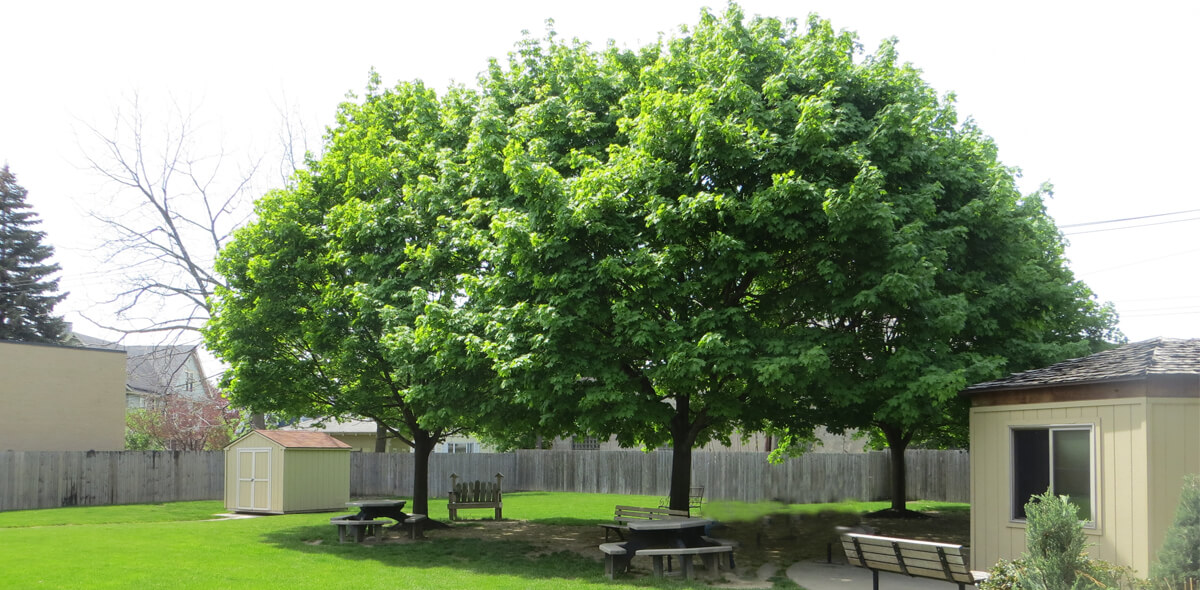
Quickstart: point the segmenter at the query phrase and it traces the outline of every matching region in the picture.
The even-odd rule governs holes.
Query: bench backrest
[[[962,546],[948,544],[848,533],[841,536],[843,548],[851,565],[877,570],[901,573],[907,575],[946,580],[961,583],[972,584],[975,580],[967,565]]]
[[[458,476],[451,473],[452,482],[450,496],[450,503],[481,503],[500,502],[502,498],[501,481],[503,476],[497,472],[495,482],[472,481],[457,482]]]
[[[634,507],[630,506],[615,506],[614,520],[618,522],[627,522],[631,520],[664,520],[674,518],[687,518],[690,516],[688,511],[673,510],[664,508]]]

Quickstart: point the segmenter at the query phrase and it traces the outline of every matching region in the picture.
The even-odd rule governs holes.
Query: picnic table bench
[[[423,529],[426,519],[426,515],[416,514],[407,514],[402,511],[406,503],[402,500],[359,500],[345,503],[348,507],[359,508],[359,513],[330,518],[330,522],[338,527],[339,543],[345,543],[348,537],[353,537],[354,541],[361,543],[367,537],[372,537],[378,540],[382,540],[384,529],[394,521],[397,528],[402,525],[408,528],[411,538],[423,538]]]
[[[703,532],[713,521],[689,518],[666,518],[662,519],[632,519],[628,524],[631,539],[623,543],[605,543],[600,545],[600,549],[605,555],[605,573],[611,580],[618,571],[626,569],[634,556],[648,556],[652,558],[654,576],[661,577],[664,571],[663,557],[667,558],[666,570],[670,571],[672,557],[679,557],[684,578],[689,580],[694,576],[693,557],[700,556],[708,573],[712,575],[718,571],[718,555],[729,554],[729,567],[734,568],[733,544],[703,536]]]
[[[502,520],[502,498],[501,481],[504,476],[500,473],[495,473],[495,483],[481,481],[465,482],[457,482],[459,475],[451,473],[451,489],[448,502],[449,516],[452,521],[457,519],[457,510],[465,509],[494,508],[495,520]]]
[[[965,590],[966,585],[974,585],[989,578],[987,572],[971,571],[967,566],[963,546],[957,545],[877,536],[854,533],[846,533],[841,536],[842,546],[851,565],[868,569],[872,572],[874,590],[879,590],[879,572],[884,571],[900,573],[905,575],[946,581],[957,584],[960,590]]]
[[[625,539],[624,532],[628,530],[628,522],[636,521],[663,520],[677,518],[688,518],[690,512],[663,508],[636,507],[619,505],[615,507],[614,516],[615,523],[605,523],[600,525],[605,531],[605,541],[608,542],[610,532],[616,532],[621,540]]]
[[[381,540],[384,526],[392,523],[388,520],[361,520],[354,517],[358,515],[345,515],[329,519],[332,524],[337,525],[338,531],[339,543],[345,543],[348,536],[353,536],[354,541],[360,543],[367,537],[372,537]]]

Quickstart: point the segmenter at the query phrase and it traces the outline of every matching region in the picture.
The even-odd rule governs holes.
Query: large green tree
[[[17,183],[15,176],[6,164],[0,170],[0,339],[34,342],[58,342],[65,336],[66,325],[62,318],[53,315],[53,308],[67,296],[58,292],[58,279],[51,277],[61,269],[58,264],[49,262],[55,250],[44,242],[45,232],[32,229],[41,222],[26,201],[27,191]]]
[[[487,364],[471,361],[466,327],[470,317],[457,302],[459,277],[477,264],[470,245],[457,240],[455,208],[461,207],[463,174],[457,172],[473,112],[471,92],[453,90],[441,100],[421,84],[402,84],[391,90],[380,90],[375,74],[361,103],[348,102],[339,107],[338,124],[329,132],[323,157],[297,176],[295,187],[271,193],[257,203],[257,220],[238,232],[219,258],[217,268],[229,285],[217,290],[215,313],[206,330],[209,347],[231,366],[224,379],[234,402],[257,411],[312,416],[360,415],[371,419],[415,450],[413,511],[428,514],[428,458],[435,445],[447,435],[484,422],[470,417],[502,418],[501,398],[486,395],[493,382]]]
[[[1110,335],[1113,319],[1065,267],[1060,236],[1043,211],[1039,194],[1022,199],[990,140],[970,124],[959,124],[950,100],[941,100],[912,67],[899,62],[892,41],[865,55],[853,36],[813,17],[804,27],[767,18],[746,19],[735,5],[719,16],[705,12],[693,30],[635,54],[593,53],[600,64],[629,63],[637,68],[568,69],[587,49],[550,42],[551,51],[528,51],[507,78],[494,76],[484,92],[496,106],[521,101],[519,109],[486,108],[481,120],[491,161],[478,155],[479,177],[491,179],[494,246],[475,294],[495,304],[492,336],[501,374],[513,380],[515,394],[583,431],[617,435],[621,443],[674,447],[671,507],[686,506],[691,447],[736,431],[770,427],[802,438],[818,423],[842,428],[877,428],[887,437],[897,462],[894,502],[904,507],[903,449],[913,437],[965,422],[965,411],[953,394],[970,382],[1088,350]],[[528,71],[557,82],[524,88],[495,80],[520,80]],[[576,98],[586,92],[605,99],[591,103]],[[604,131],[584,142],[581,129]],[[597,87],[625,93],[612,98]]]

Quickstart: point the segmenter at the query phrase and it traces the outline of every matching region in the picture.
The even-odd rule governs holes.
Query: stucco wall
[[[115,451],[124,449],[126,360],[124,352],[59,346],[0,342],[0,450],[33,451]]]

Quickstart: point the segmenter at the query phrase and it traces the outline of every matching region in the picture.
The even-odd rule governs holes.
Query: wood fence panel
[[[222,499],[224,489],[224,452],[38,452],[0,451],[0,510],[212,499]],[[528,450],[511,453],[435,454],[430,457],[429,497],[444,497],[449,491],[449,474],[456,473],[466,480],[491,480],[496,472],[503,473],[505,491],[561,491],[666,496],[669,490],[672,456],[670,452]],[[706,500],[777,501],[796,503],[888,499],[890,464],[887,451],[858,454],[812,453],[770,464],[765,453],[741,452],[694,452],[692,485],[704,485]],[[962,451],[913,450],[906,453],[909,499],[969,502],[969,455]],[[351,453],[351,496],[412,496],[414,455],[406,453],[355,453]]]

